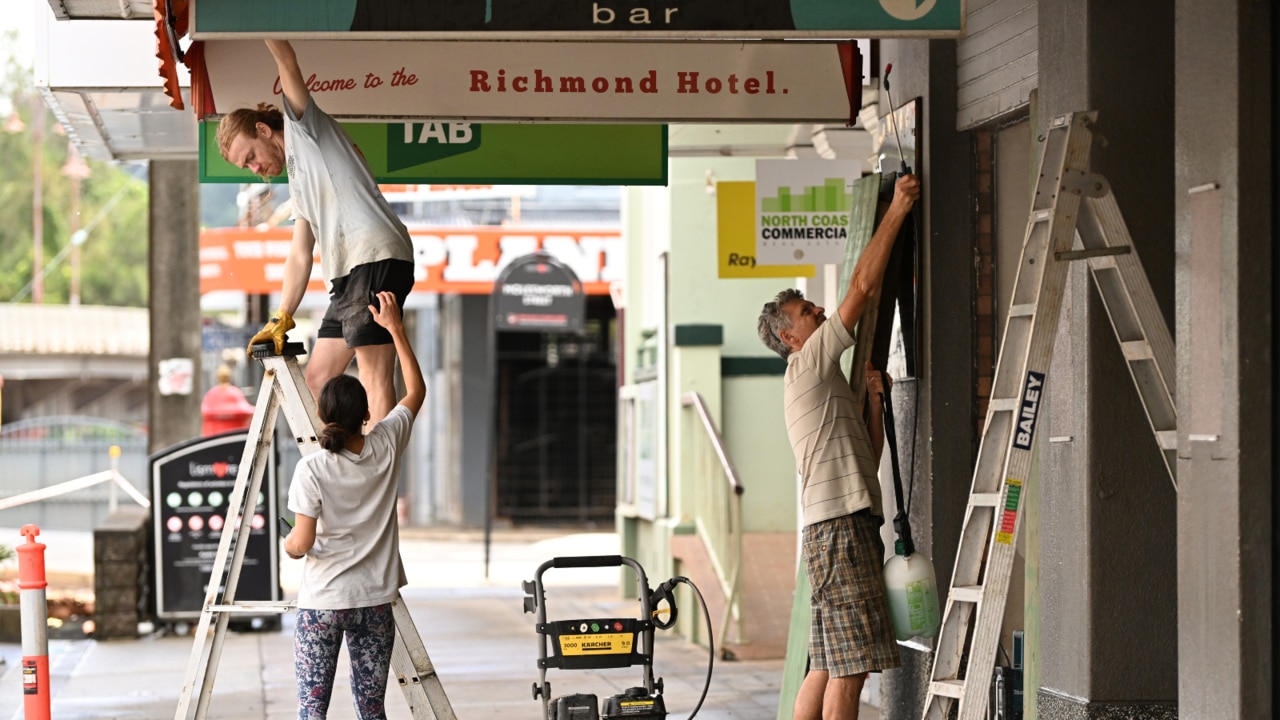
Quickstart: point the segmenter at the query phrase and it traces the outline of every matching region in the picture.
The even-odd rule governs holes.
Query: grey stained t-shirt
[[[401,453],[408,443],[413,422],[412,412],[400,404],[369,430],[361,453],[319,451],[303,457],[296,466],[287,502],[290,510],[317,519],[316,542],[305,558],[297,607],[309,609],[339,609],[375,606],[393,601],[406,581],[398,547],[398,528],[396,505]]]
[[[385,200],[359,151],[339,124],[310,99],[301,117],[295,117],[288,104],[284,102],[286,161],[294,213],[310,223],[320,250],[321,270],[327,282],[347,275],[355,266],[390,259],[413,261],[413,250],[408,231]]]
[[[860,408],[856,407],[852,389],[839,364],[840,355],[855,342],[837,316],[822,324],[809,338],[801,349],[788,357],[784,380],[785,420],[800,476],[803,522],[805,526],[868,508],[877,516],[883,516],[880,482],[868,432]]]

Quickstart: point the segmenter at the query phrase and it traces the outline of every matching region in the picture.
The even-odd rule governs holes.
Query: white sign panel
[[[853,182],[861,176],[861,162],[856,160],[796,159],[773,159],[756,161],[756,261],[763,265],[803,264],[838,264],[843,262],[848,236]]]
[[[158,361],[158,387],[160,394],[164,396],[175,395],[189,395],[193,392],[194,362],[191,358],[171,358]]]
[[[297,41],[293,44],[314,99],[329,115],[346,120],[377,120],[429,118],[478,121],[761,122],[846,123],[851,115],[850,98],[836,43],[667,43],[413,42]],[[273,100],[279,105],[279,83],[272,58],[262,41],[206,41],[205,57],[215,108],[202,108],[208,116]],[[860,107],[862,78],[854,78],[854,95]]]

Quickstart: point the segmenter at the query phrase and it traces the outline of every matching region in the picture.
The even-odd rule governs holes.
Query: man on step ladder
[[[804,560],[812,589],[811,604],[810,667],[795,702],[795,720],[853,719],[858,717],[861,690],[868,673],[897,667],[900,662],[882,577],[884,550],[878,528],[884,522],[878,474],[879,451],[884,439],[880,402],[869,402],[871,430],[880,429],[880,442],[875,442],[840,366],[841,353],[855,343],[852,334],[867,305],[878,293],[894,241],[920,192],[918,179],[906,174],[897,180],[893,201],[851,274],[850,285],[831,323],[822,309],[795,290],[786,290],[764,306],[757,329],[763,343],[787,361],[784,396],[786,422],[802,484]],[[868,367],[872,382],[879,376]]]

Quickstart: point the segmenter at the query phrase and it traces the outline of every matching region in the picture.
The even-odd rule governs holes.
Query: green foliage
[[[72,265],[70,252],[74,183],[63,171],[69,155],[69,139],[55,131],[56,120],[33,89],[30,70],[10,58],[0,78],[0,103],[20,118],[24,128],[19,132],[0,131],[0,255],[0,304],[24,295],[20,301],[29,302],[34,260],[33,226],[37,144],[39,149],[43,213],[42,251],[45,270],[43,301],[47,303],[67,303],[70,295]],[[79,183],[79,228],[98,220],[88,232],[80,253],[82,305],[147,306],[148,196],[146,182],[136,178],[124,167],[89,160],[90,175]],[[0,126],[11,116],[0,116]]]

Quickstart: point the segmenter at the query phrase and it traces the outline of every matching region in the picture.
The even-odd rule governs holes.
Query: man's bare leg
[[[312,347],[311,356],[306,363],[305,380],[314,398],[318,403],[320,392],[329,380],[345,371],[355,354],[353,350],[347,347],[344,340],[337,338],[318,338]]]
[[[861,691],[867,677],[867,672],[856,675],[843,677],[830,678],[826,684],[826,689],[823,697],[822,714],[823,720],[857,720],[860,708],[860,699]]]
[[[812,671],[807,674],[797,695],[794,708],[793,720],[821,720],[823,713],[823,703],[829,674],[825,671]]]
[[[369,427],[378,422],[386,416],[396,404],[395,377],[396,352],[394,344],[388,344],[357,347],[355,351],[360,380],[368,395],[370,419]]]

